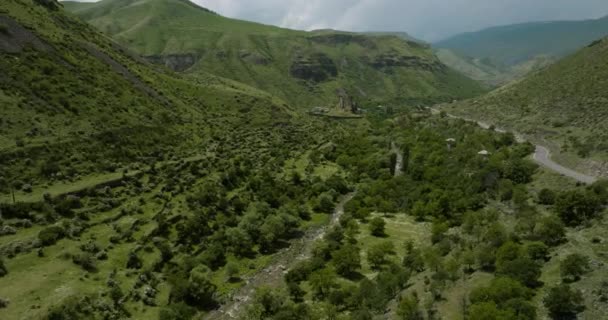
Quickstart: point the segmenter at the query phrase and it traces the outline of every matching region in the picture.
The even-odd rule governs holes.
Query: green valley
[[[601,319],[608,311],[608,246],[607,229],[608,182],[600,179],[603,171],[576,164],[600,163],[607,158],[605,91],[608,40],[596,41],[572,55],[545,68],[551,58],[523,62],[509,70],[485,58],[469,58],[445,49],[435,50],[404,32],[301,31],[229,18],[185,0],[104,0],[96,2],[61,2],[54,0],[1,0],[0,5],[0,320],[109,320],[138,319],[181,320],[381,320],[478,320]],[[542,67],[522,79],[490,92],[484,88]],[[450,68],[447,64],[484,83],[480,83]],[[564,166],[551,165],[551,155]]]

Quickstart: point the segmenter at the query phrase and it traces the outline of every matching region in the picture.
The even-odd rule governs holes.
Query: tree
[[[187,289],[187,293],[186,302],[192,306],[199,306],[205,309],[215,308],[216,302],[213,298],[217,287],[211,282],[211,272],[206,266],[199,266],[190,271],[189,283]]]
[[[589,258],[583,255],[576,253],[567,256],[560,264],[561,275],[562,279],[566,282],[574,282],[579,280],[585,274],[590,271],[591,267]]]
[[[534,234],[538,240],[543,242],[549,246],[554,246],[559,244],[564,241],[565,235],[565,225],[558,217],[554,216],[546,216],[539,220],[534,228]]]
[[[384,237],[386,236],[385,229],[385,220],[379,217],[375,217],[370,221],[369,228],[372,235],[376,237]]]
[[[415,248],[413,242],[409,241],[406,244],[406,253],[403,259],[402,266],[414,272],[421,272],[425,270],[425,266],[424,260],[421,249]]]
[[[351,244],[347,244],[332,253],[333,263],[338,274],[345,277],[349,277],[358,271],[361,267],[361,262],[359,250],[357,246]]]
[[[413,295],[408,297],[402,298],[398,306],[397,314],[399,317],[399,319],[406,320],[423,320],[424,318],[420,309],[419,304],[419,300],[417,296]]]
[[[550,289],[548,295],[544,298],[543,302],[545,306],[549,311],[550,314],[553,319],[576,319],[576,315],[585,309],[583,295],[579,290],[575,290],[565,283]]]
[[[389,255],[395,254],[395,249],[393,243],[390,241],[386,241],[381,243],[373,245],[367,252],[367,259],[370,265],[374,269],[379,269],[389,261],[387,259]]]
[[[228,279],[228,281],[234,281],[239,279],[239,277],[240,269],[238,264],[234,262],[229,262],[226,266],[225,271],[226,269],[226,275]]]
[[[549,249],[547,245],[542,242],[531,242],[526,245],[526,250],[527,256],[536,261],[546,261],[548,258]]]
[[[333,199],[328,193],[324,193],[320,195],[318,199],[318,203],[315,209],[322,213],[331,214],[333,211],[335,207]]]
[[[567,191],[559,195],[556,201],[555,208],[563,222],[570,226],[576,226],[589,219],[594,217],[602,208],[601,202],[595,193],[586,191],[574,190],[570,191]]]
[[[256,306],[260,312],[261,310],[260,319],[268,319],[278,313],[285,303],[284,295],[270,288],[266,287],[262,287],[257,289],[254,295],[253,300],[253,305]]]
[[[136,253],[137,252],[131,251],[128,255],[128,259],[126,267],[129,269],[138,269],[142,268],[143,264],[143,263]]]
[[[539,285],[538,280],[541,274],[541,270],[540,265],[533,260],[528,257],[520,257],[514,260],[508,261],[497,265],[497,273],[508,276],[521,282],[529,287],[535,287]]]
[[[556,199],[556,195],[554,191],[545,188],[540,191],[538,195],[538,203],[544,205],[551,205],[555,204]]]
[[[309,283],[313,292],[313,294],[316,298],[323,299],[329,296],[329,294],[336,285],[336,275],[331,269],[325,268],[315,272],[310,275],[309,279]]]
[[[500,320],[515,319],[515,315],[512,312],[498,309],[496,303],[492,302],[475,303],[469,307],[468,314],[469,315],[467,319],[472,320]]]
[[[247,232],[239,227],[236,227],[227,229],[225,233],[227,242],[230,249],[234,254],[240,257],[248,256],[251,253],[253,245],[253,241]]]

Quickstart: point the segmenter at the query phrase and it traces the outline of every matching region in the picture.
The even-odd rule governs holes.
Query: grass
[[[375,275],[367,260],[367,249],[377,244],[387,241],[392,241],[396,250],[396,256],[393,258],[400,262],[405,254],[405,242],[412,241],[418,247],[422,247],[430,245],[430,225],[426,223],[421,223],[417,222],[410,216],[403,214],[399,214],[392,216],[385,216],[384,214],[374,213],[370,219],[374,217],[383,217],[386,223],[385,229],[387,236],[383,238],[372,236],[369,230],[367,224],[360,224],[360,233],[357,238],[358,242],[362,247],[362,273],[367,276],[371,276]]]

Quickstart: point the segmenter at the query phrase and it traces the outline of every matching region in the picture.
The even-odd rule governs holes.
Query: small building
[[[479,152],[478,151],[478,155],[484,156],[486,157],[490,155],[491,154],[490,152],[486,150],[483,150]]]

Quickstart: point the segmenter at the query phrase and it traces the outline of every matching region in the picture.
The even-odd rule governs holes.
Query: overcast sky
[[[291,28],[309,30],[327,28],[352,31],[404,31],[428,41],[435,41],[457,33],[479,30],[486,27],[532,21],[561,20],[576,20],[602,17],[608,14],[608,0],[192,0],[200,5],[213,10],[225,16],[249,20]]]

